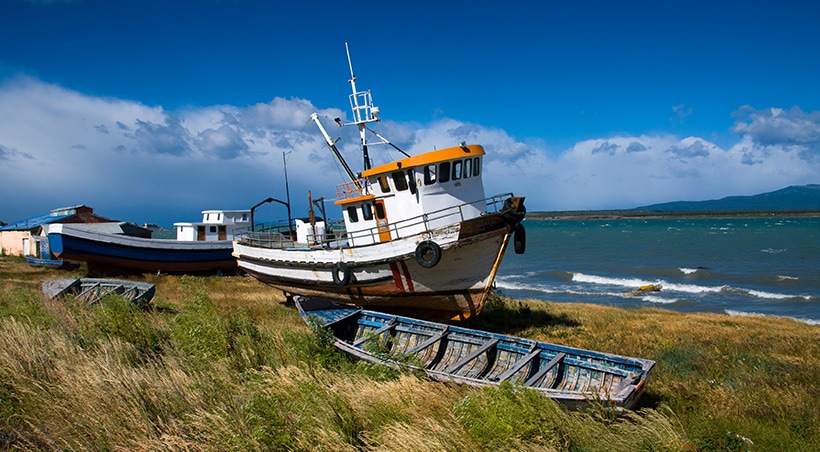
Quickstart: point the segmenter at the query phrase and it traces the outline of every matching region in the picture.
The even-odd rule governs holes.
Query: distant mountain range
[[[698,201],[681,201],[649,205],[631,209],[605,210],[528,212],[527,218],[532,220],[555,219],[597,219],[640,218],[725,216],[752,217],[778,213],[792,215],[814,215],[820,212],[820,184],[812,184],[800,186],[792,186],[776,191],[750,196],[732,196],[716,200]]]
[[[663,203],[639,207],[633,210],[662,212],[727,211],[757,212],[762,211],[768,212],[783,211],[820,211],[820,185],[816,184],[792,186],[775,191],[751,196],[731,196],[716,200],[696,201],[682,201]]]

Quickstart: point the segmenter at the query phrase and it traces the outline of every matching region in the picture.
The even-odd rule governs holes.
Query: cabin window
[[[347,211],[350,223],[353,223],[358,222],[358,214],[357,209],[355,206],[351,206],[347,208]]]
[[[215,221],[221,221],[221,214],[217,214],[217,220]]]
[[[450,162],[442,162],[439,166],[439,178],[440,176],[439,182],[446,182],[450,180],[450,169],[451,165]]]
[[[386,176],[380,176],[379,175],[378,180],[382,193],[386,193],[390,192],[390,186],[389,184]]]
[[[372,220],[373,218],[373,214],[372,205],[370,204],[363,204],[362,207],[363,219],[367,221]]]
[[[211,233],[216,233],[216,226],[210,226],[209,231]]]
[[[410,169],[407,173],[408,174],[409,182],[409,187],[411,194],[415,194],[417,190],[416,173],[414,169]]]
[[[382,220],[386,218],[386,214],[385,211],[384,206],[382,203],[377,203],[375,206],[376,219]]]
[[[463,164],[464,163],[460,160],[453,162],[453,166],[452,177],[453,180],[457,180],[461,178],[462,174]]]
[[[403,191],[408,189],[408,185],[407,180],[404,173],[400,171],[392,172],[392,178],[397,191]]]
[[[472,160],[474,161],[473,168],[473,176],[479,176],[480,172],[480,157],[476,157]]]
[[[472,173],[472,159],[467,159],[464,161],[463,176],[465,179],[471,177]]]
[[[242,216],[241,221],[244,222],[248,220],[247,215],[248,214],[242,214]]]
[[[427,165],[424,169],[424,185],[430,185],[436,183],[436,165]]]

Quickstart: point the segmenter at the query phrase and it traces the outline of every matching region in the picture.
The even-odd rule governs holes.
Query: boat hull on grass
[[[393,367],[423,370],[431,379],[481,386],[495,386],[507,381],[535,390],[572,408],[580,407],[595,402],[631,409],[636,407],[655,362],[647,360],[575,348],[371,311],[319,298],[297,297],[293,298],[300,313],[307,323],[315,322],[330,329],[334,334],[336,347],[360,359]]]
[[[104,297],[110,295],[120,295],[136,304],[148,303],[153,297],[155,293],[155,285],[150,283],[135,281],[112,279],[86,278],[69,278],[63,279],[43,281],[42,286],[44,294],[50,298],[56,298],[71,295],[90,304],[99,302]]]
[[[236,261],[232,254],[233,243],[229,240],[213,241],[183,241],[167,239],[152,239],[105,233],[86,230],[81,227],[67,224],[54,224],[49,226],[48,235],[52,253],[59,258],[87,262],[89,271],[107,274],[150,273],[234,273],[237,269]]]

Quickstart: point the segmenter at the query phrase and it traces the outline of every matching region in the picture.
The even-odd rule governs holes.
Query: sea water
[[[501,295],[519,299],[537,299],[558,302],[595,303],[625,307],[650,306],[679,311],[724,313],[731,315],[756,315],[783,316],[820,326],[820,217],[772,217],[756,218],[688,218],[589,220],[526,220],[526,254],[516,255],[509,248],[496,278],[496,291]],[[658,283],[662,290],[633,294],[637,287]]]

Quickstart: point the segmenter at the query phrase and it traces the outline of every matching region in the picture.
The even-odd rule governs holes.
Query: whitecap
[[[776,293],[754,290],[737,289],[743,291],[746,291],[750,295],[760,298],[769,299],[780,299],[803,298],[809,300],[812,296],[804,295],[796,295]]]
[[[694,268],[686,268],[682,267],[678,269],[683,273],[687,275],[692,274],[698,271],[698,269]]]
[[[777,279],[780,280],[799,280],[799,278],[785,275],[777,275]]]
[[[787,316],[779,316],[773,315],[754,312],[748,312],[732,310],[727,310],[724,311],[727,315],[732,316],[760,317],[781,317],[790,319],[811,325],[820,325],[820,320],[811,319],[799,317]]]
[[[695,294],[706,293],[718,293],[731,288],[728,286],[704,286],[692,284],[681,284],[664,282],[662,284],[663,290],[669,290]]]
[[[675,303],[679,301],[678,299],[670,299],[657,296],[649,295],[639,296],[641,300],[652,303],[659,304],[670,304]]]
[[[509,290],[515,290],[539,292],[547,294],[553,294],[564,293],[564,291],[545,285],[536,285],[517,282],[506,280],[496,279],[495,284],[497,288]]]
[[[603,285],[612,285],[628,287],[632,288],[654,283],[656,282],[643,280],[635,278],[616,278],[584,274],[582,273],[572,273],[572,281]]]

